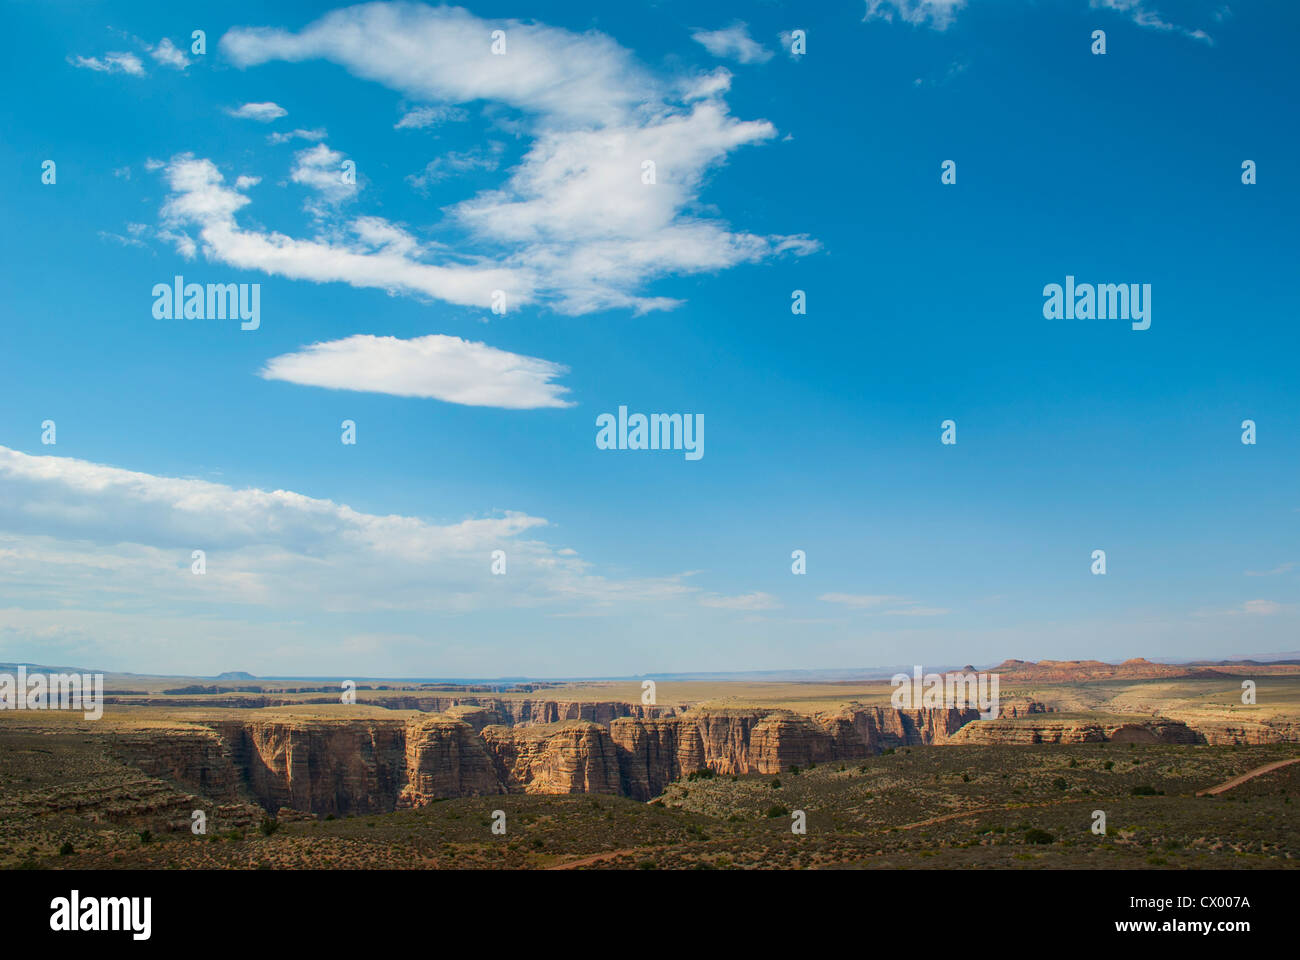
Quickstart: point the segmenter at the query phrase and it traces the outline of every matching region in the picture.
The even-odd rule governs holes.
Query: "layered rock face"
[[[1161,719],[1128,721],[1097,721],[1063,718],[1035,718],[983,720],[965,726],[947,741],[952,744],[1019,745],[1048,744],[1064,744],[1104,742],[1150,744],[1197,744],[1206,742],[1206,738],[1180,721]]]
[[[120,756],[150,776],[187,783],[200,793],[217,800],[230,800],[238,797],[241,777],[232,760],[227,742],[217,731],[200,726],[179,730],[145,731],[118,737],[113,741],[113,747]]]
[[[517,792],[619,794],[647,801],[684,774],[707,768],[722,774],[773,773],[798,765],[869,756],[888,746],[948,742],[955,731],[978,715],[974,710],[897,710],[851,705],[835,713],[807,717],[782,709],[697,710],[674,716],[618,716],[605,723],[586,719],[512,725],[487,722],[498,718],[491,708],[459,704],[444,712],[407,719],[215,719],[121,742],[121,753],[152,774],[187,783],[211,797],[232,798],[248,793],[271,812],[284,807],[317,814],[364,814],[426,804],[437,798]],[[593,716],[609,715],[596,704]]]
[[[420,806],[436,798],[493,794],[505,792],[497,771],[494,759],[471,724],[450,715],[435,715],[410,722],[405,729],[405,780],[398,797],[397,806]]]
[[[578,721],[554,725],[514,727],[492,726],[484,729],[481,735],[488,751],[493,757],[499,781],[508,791],[552,794],[583,793],[623,794],[618,753],[606,727],[596,723]]]
[[[233,764],[240,770],[247,790],[271,811],[283,806],[314,813],[351,814],[390,811],[407,780],[407,721],[279,720],[220,721],[213,724],[227,742]]]

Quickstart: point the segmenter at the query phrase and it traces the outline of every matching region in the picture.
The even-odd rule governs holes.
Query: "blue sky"
[[[1296,381],[1296,10],[1291,4],[883,2],[816,5],[559,3],[326,7],[312,4],[11,3],[1,161],[6,168],[0,418],[0,657],[146,672],[454,676],[572,676],[1000,661],[1003,657],[1218,657],[1300,649],[1300,411]],[[1072,275],[1082,282],[1151,284],[1151,329],[1116,320],[1044,320],[1042,288]],[[618,410],[704,415],[706,452],[597,450],[595,418]],[[260,283],[260,328],[220,319],[156,319],[152,288],[182,274],[189,283]],[[955,419],[958,443],[940,444],[940,422]],[[1090,573],[1092,550],[1106,550],[1107,575]],[[1258,444],[1240,443],[1245,418],[1257,421]],[[356,421],[357,444],[340,443],[342,420]],[[957,184],[940,184],[942,161],[957,163]],[[807,574],[791,573],[792,550],[807,552]],[[1258,183],[1241,183],[1242,161],[1256,161]],[[807,315],[790,312],[795,289],[807,292]],[[192,550],[206,550],[206,574],[191,573]],[[806,54],[789,52],[794,29],[806,31]],[[494,549],[506,551],[507,574],[491,574]],[[1096,29],[1106,31],[1106,55],[1089,52]],[[56,421],[56,444],[42,444],[42,421]],[[643,160],[655,159],[657,183],[642,183]]]

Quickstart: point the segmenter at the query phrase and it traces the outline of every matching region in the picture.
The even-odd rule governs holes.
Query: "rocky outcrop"
[[[815,719],[831,732],[837,744],[837,756],[844,758],[853,758],[875,754],[888,747],[946,743],[961,727],[979,718],[979,712],[973,708],[895,710],[887,707],[850,704],[836,712],[819,714]]]
[[[1105,742],[1151,744],[1194,744],[1206,742],[1204,737],[1183,723],[1168,719],[1101,720],[1055,717],[979,720],[962,728],[946,741],[952,744],[1017,745],[1093,743]]]
[[[436,715],[409,722],[405,731],[405,779],[397,799],[397,806],[421,806],[436,798],[494,794],[506,792],[498,775],[493,758],[473,726],[454,715]]]
[[[1195,716],[1186,721],[1204,738],[1203,742],[1213,745],[1257,745],[1300,741],[1300,722],[1277,719],[1259,720],[1225,720]]]

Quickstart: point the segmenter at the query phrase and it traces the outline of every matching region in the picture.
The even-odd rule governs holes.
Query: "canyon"
[[[147,774],[172,780],[221,802],[247,795],[272,813],[282,808],[320,815],[351,815],[417,807],[445,798],[515,793],[620,795],[643,801],[655,798],[671,782],[698,770],[720,774],[777,773],[795,766],[865,758],[892,747],[945,743],[979,715],[974,709],[896,709],[855,704],[807,717],[784,709],[703,709],[659,708],[612,702],[561,703],[516,701],[510,711],[493,704],[459,704],[413,717],[202,717],[163,730],[145,729],[115,733],[112,746],[117,754]]]

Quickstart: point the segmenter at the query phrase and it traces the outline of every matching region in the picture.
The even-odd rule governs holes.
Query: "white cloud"
[[[499,158],[503,148],[502,143],[496,142],[489,145],[488,149],[475,148],[465,151],[453,151],[435,158],[427,164],[421,172],[407,177],[407,182],[420,191],[426,192],[429,186],[453,176],[479,170],[495,170],[499,163]]]
[[[242,269],[315,282],[341,282],[363,288],[376,288],[413,295],[421,295],[467,306],[490,307],[494,290],[507,291],[510,305],[529,301],[533,283],[525,273],[463,258],[438,265],[422,261],[424,251],[414,237],[396,225],[375,217],[354,219],[345,226],[346,237],[333,240],[300,240],[279,233],[243,230],[236,221],[236,214],[251,201],[241,192],[226,185],[224,177],[211,161],[181,154],[164,167],[170,193],[162,209],[162,237],[174,243],[183,256],[192,257],[201,249],[206,257]],[[197,240],[188,232],[197,229]]]
[[[1295,568],[1297,564],[1294,562],[1285,562],[1270,570],[1264,571],[1246,571],[1244,575],[1255,577],[1280,575],[1286,573]]]
[[[855,608],[874,608],[888,604],[905,603],[909,601],[902,597],[887,595],[870,595],[835,593],[826,593],[819,597],[821,601],[839,604]]]
[[[449,521],[359,512],[342,503],[281,489],[242,488],[195,478],[166,477],[64,457],[33,456],[0,446],[0,646],[26,659],[42,659],[54,650],[71,650],[81,664],[102,665],[107,660],[134,669],[192,672],[210,661],[274,663],[279,672],[313,664],[341,635],[396,627],[423,640],[387,668],[405,673],[438,668],[439,636],[475,645],[477,669],[489,670],[499,638],[491,626],[480,632],[460,615],[479,613],[491,623],[513,609],[521,622],[536,622],[536,613],[629,615],[642,619],[696,593],[677,576],[614,580],[593,574],[578,556],[535,539],[548,521],[511,510]],[[501,578],[490,574],[491,551],[507,550],[510,574]],[[206,574],[191,573],[192,550],[206,551]]]
[[[148,225],[139,223],[127,223],[127,235],[121,235],[106,231],[99,231],[99,236],[104,239],[108,239],[129,247],[146,248],[147,244],[142,239],[149,231]]]
[[[948,609],[935,607],[921,606],[917,600],[895,595],[873,595],[834,593],[825,593],[818,598],[822,601],[841,605],[856,609],[866,609],[886,615],[916,617],[940,616],[950,613]]]
[[[1128,15],[1132,22],[1141,27],[1167,32],[1171,32],[1212,45],[1213,41],[1210,35],[1203,30],[1184,27],[1167,21],[1144,0],[1090,0],[1091,9],[1104,8]]]
[[[728,27],[711,31],[697,30],[691,34],[691,38],[702,45],[714,56],[733,59],[743,64],[767,62],[773,56],[772,52],[752,38],[745,23],[738,22]]]
[[[246,67],[276,60],[295,62],[320,58],[340,63],[360,77],[381,83],[421,101],[456,104],[482,100],[498,101],[533,112],[565,117],[574,122],[616,123],[656,93],[659,84],[615,40],[593,31],[580,34],[531,22],[481,19],[460,8],[401,3],[371,3],[335,10],[296,33],[272,28],[234,28],[221,39],[221,48],[237,66]],[[490,32],[505,29],[509,52],[502,57],[491,54]]]
[[[943,608],[919,606],[905,606],[904,608],[883,611],[884,615],[900,616],[916,616],[920,617],[939,616],[949,614],[950,610]]]
[[[412,109],[405,113],[394,126],[394,129],[421,129],[449,122],[456,122],[465,120],[468,114],[462,109],[445,105],[427,105]]]
[[[145,76],[145,71],[139,57],[132,53],[126,52],[109,52],[102,58],[77,56],[68,58],[68,62],[80,68],[109,73],[123,73],[134,76]]]
[[[329,206],[336,206],[354,197],[360,188],[354,175],[346,180],[343,174],[344,153],[332,150],[322,142],[315,146],[295,153],[295,164],[290,176],[292,181],[308,187],[317,193],[321,202]],[[313,203],[308,206],[319,214],[323,209]]]
[[[244,119],[251,119],[259,122],[266,123],[287,115],[288,110],[273,102],[251,102],[227,111],[231,116]]]
[[[866,0],[866,11],[863,20],[882,19],[891,22],[896,16],[901,20],[914,25],[928,25],[943,32],[952,23],[957,12],[966,6],[967,0]]]
[[[1244,602],[1241,608],[1241,612],[1253,615],[1272,615],[1281,612],[1285,609],[1284,605],[1274,601],[1262,599],[1257,599]]]
[[[163,65],[179,70],[183,70],[190,65],[190,59],[167,38],[163,38],[159,43],[149,51],[154,60]]]
[[[698,601],[703,606],[720,609],[750,611],[778,609],[782,606],[776,597],[763,592],[754,592],[749,594],[726,596],[713,594],[701,596]]]
[[[701,213],[705,178],[740,147],[773,140],[777,130],[767,121],[742,121],[730,116],[722,99],[730,79],[727,74],[659,79],[610,38],[593,31],[579,34],[534,23],[482,20],[458,8],[374,3],[331,12],[297,33],[268,28],[236,28],[222,37],[222,50],[241,68],[277,60],[328,59],[419,101],[448,107],[479,101],[524,111],[533,144],[503,185],[448,208],[450,220],[467,231],[473,247],[495,251],[501,265],[530,280],[529,293],[567,314],[622,307],[639,312],[676,306],[674,299],[642,295],[640,288],[657,277],[719,270],[784,254],[806,254],[818,246],[806,236],[764,236],[732,231],[724,221]],[[493,28],[506,30],[508,54],[494,57],[488,39]],[[649,159],[656,164],[656,183],[643,183],[643,163]]]
[[[953,23],[958,12],[967,6],[967,0],[866,0],[866,12],[863,20],[882,19],[890,22],[896,18],[916,26],[927,25],[939,31],[945,30]],[[1197,40],[1212,44],[1214,40],[1203,30],[1184,27],[1165,20],[1146,0],[1089,0],[1090,9],[1108,9],[1127,15],[1133,23],[1141,27],[1176,33]],[[1217,12],[1214,19],[1221,20]]]
[[[1204,609],[1196,611],[1195,615],[1199,617],[1238,616],[1244,615],[1253,616],[1271,616],[1283,613],[1290,609],[1290,605],[1267,599],[1252,599],[1232,608],[1220,610]]]
[[[572,406],[561,396],[569,390],[553,381],[568,371],[566,367],[552,362],[516,354],[451,336],[433,335],[407,340],[390,337],[355,335],[339,341],[316,343],[297,352],[272,358],[261,373],[264,378],[313,386],[383,393],[397,396],[433,398],[459,404],[519,409]]]
[[[286,143],[296,139],[323,141],[327,135],[326,128],[321,128],[303,129],[301,128],[286,132],[274,132],[267,135],[267,144],[276,145]]]

